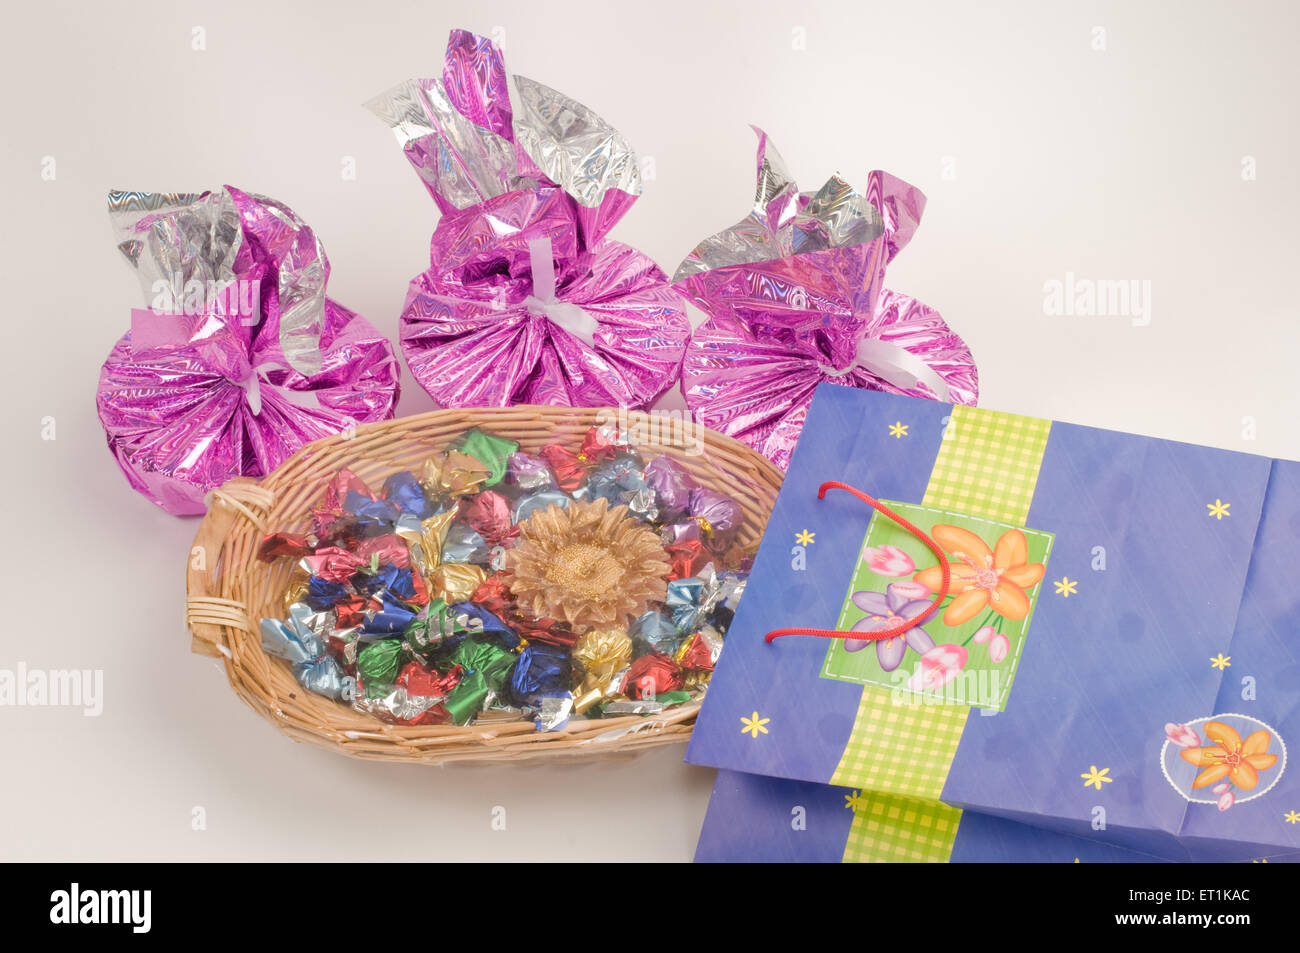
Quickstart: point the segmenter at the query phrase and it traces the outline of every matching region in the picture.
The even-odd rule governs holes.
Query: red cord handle
[[[942,581],[935,599],[925,611],[888,629],[872,632],[854,632],[842,630],[806,628],[795,627],[772,630],[764,638],[769,643],[780,637],[790,635],[802,635],[832,638],[852,638],[868,641],[878,641],[896,637],[921,624],[938,609],[948,590],[950,579],[950,565],[944,552],[928,535],[875,499],[853,487],[838,481],[828,481],[819,486],[818,499],[824,499],[827,489],[840,489],[852,494],[920,539],[933,551],[939,561],[942,574]]]

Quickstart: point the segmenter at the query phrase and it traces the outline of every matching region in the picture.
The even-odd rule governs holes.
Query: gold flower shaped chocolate
[[[626,624],[647,610],[649,602],[664,600],[670,564],[658,534],[627,515],[627,506],[609,507],[605,499],[590,502],[575,501],[564,509],[553,504],[519,523],[520,534],[514,548],[506,553],[506,582],[522,611],[535,617],[562,620],[578,633],[592,627]]]

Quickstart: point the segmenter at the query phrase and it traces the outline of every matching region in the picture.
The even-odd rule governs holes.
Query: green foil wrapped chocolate
[[[393,638],[368,643],[361,648],[357,656],[357,671],[364,686],[367,698],[382,697],[390,692],[397,675],[399,664],[399,657],[402,647],[400,639]]]
[[[491,642],[476,642],[466,638],[451,654],[450,663],[461,666],[464,673],[458,685],[450,691],[443,702],[456,725],[466,725],[482,708],[489,692],[500,693],[517,657],[515,654]]]
[[[477,459],[490,470],[491,476],[485,481],[484,486],[492,486],[500,482],[505,476],[509,456],[518,450],[518,443],[507,439],[489,434],[476,428],[465,434],[458,448],[461,452]]]

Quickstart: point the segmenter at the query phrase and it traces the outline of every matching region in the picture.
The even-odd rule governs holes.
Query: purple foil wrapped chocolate
[[[678,267],[673,284],[707,313],[709,319],[695,330],[684,360],[682,391],[698,422],[744,441],[785,469],[815,388],[822,381],[974,405],[979,377],[969,349],[933,309],[914,299],[882,288],[886,265],[912,237],[926,202],[919,190],[884,172],[870,172],[865,196],[834,175],[817,193],[801,193],[763,131],[755,129],[759,136],[757,192],[753,209],[742,222],[702,242]]]
[[[392,418],[401,374],[390,342],[368,322],[324,296],[330,265],[314,233],[286,205],[227,186],[222,191],[198,193],[111,192],[108,206],[122,252],[137,271],[151,308],[132,312],[132,330],[118,341],[102,368],[96,403],[110,448],[132,487],[172,514],[195,515],[205,512],[204,494],[233,477],[265,475],[304,444],[362,423]]]
[[[431,267],[411,282],[401,320],[401,344],[414,378],[443,406],[503,406],[522,403],[645,408],[675,382],[690,329],[683,305],[662,271],[645,254],[604,237],[641,192],[636,157],[622,136],[586,107],[532,80],[506,73],[500,49],[486,39],[464,31],[451,32],[441,79],[410,80],[367,104],[392,130],[443,214],[431,240]]]

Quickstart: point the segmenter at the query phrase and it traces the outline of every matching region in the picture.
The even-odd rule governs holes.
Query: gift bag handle
[[[832,638],[852,638],[865,641],[879,641],[896,637],[921,624],[938,609],[948,590],[950,579],[950,565],[942,549],[924,532],[877,500],[850,485],[837,481],[828,481],[819,486],[818,499],[823,499],[828,489],[840,489],[852,494],[917,537],[931,549],[939,560],[942,576],[940,587],[931,605],[919,614],[884,630],[869,632],[793,627],[769,631],[765,637],[766,642],[771,643],[777,638],[790,635],[802,635]]]

